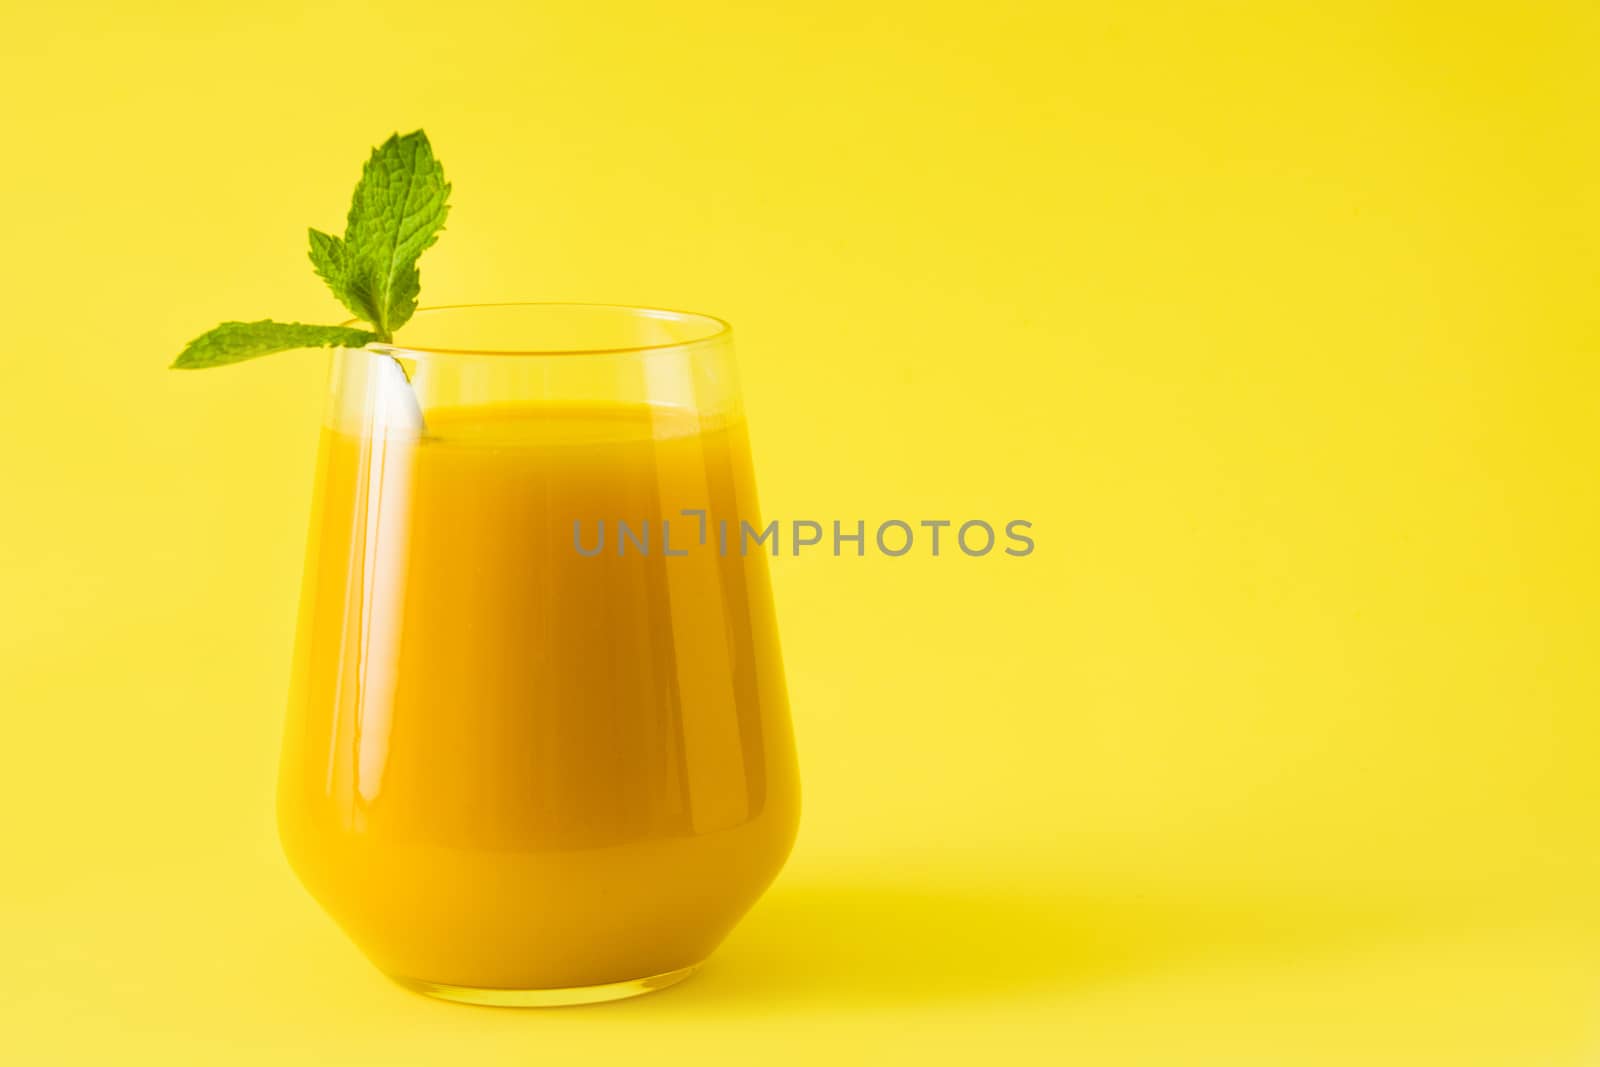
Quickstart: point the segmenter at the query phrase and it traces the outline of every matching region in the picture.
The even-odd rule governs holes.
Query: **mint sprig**
[[[417,258],[438,239],[447,215],[450,186],[423,130],[402,136],[395,134],[372,152],[353,195],[343,238],[310,229],[310,256],[314,269],[344,306],[373,330],[272,321],[225,322],[190,342],[171,366],[176,369],[199,369],[220,366],[292,349],[339,346],[359,347],[375,341],[387,341],[415,312],[420,286]]]

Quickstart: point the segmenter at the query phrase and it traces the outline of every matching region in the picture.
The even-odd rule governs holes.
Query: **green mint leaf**
[[[416,261],[437,239],[447,217],[450,188],[423,130],[404,135],[394,135],[372,152],[353,196],[343,240],[339,245],[313,237],[313,262],[326,279],[338,264],[339,286],[335,291],[345,303],[375,327],[381,340],[388,340],[415,312],[420,285]]]
[[[292,349],[341,346],[359,348],[377,339],[373,332],[339,326],[321,326],[260,320],[255,322],[225,322],[190,342],[172,365],[172,369],[201,369],[220,366]]]
[[[377,309],[359,298],[350,288],[348,258],[342,239],[312,228],[309,232],[310,244],[309,256],[316,272],[325,282],[333,293],[357,318],[370,322],[378,321]]]
[[[272,322],[227,322],[190,342],[171,367],[188,370],[219,366],[291,349],[334,346],[361,347],[375,340],[387,341],[415,313],[420,287],[417,259],[437,240],[447,217],[450,188],[423,130],[404,135],[395,134],[371,153],[354,193],[343,238],[314,229],[309,230],[309,256],[316,272],[345,307],[374,330]]]

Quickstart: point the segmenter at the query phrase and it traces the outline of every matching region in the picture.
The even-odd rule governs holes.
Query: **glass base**
[[[402,986],[415,992],[441,999],[477,1005],[504,1007],[555,1007],[598,1003],[634,997],[672,986],[691,976],[701,965],[694,964],[672,971],[647,977],[605,984],[564,988],[546,988],[522,989],[462,986],[430,982],[391,975],[392,979]]]

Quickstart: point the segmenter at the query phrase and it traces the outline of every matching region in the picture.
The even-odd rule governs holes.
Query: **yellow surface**
[[[1592,3],[655,4],[475,4],[10,4],[0,39],[5,380],[0,392],[0,794],[6,861],[0,885],[0,1055],[15,1063],[525,1064],[539,1062],[1041,1062],[1122,1065],[1583,1065],[1600,1059],[1597,668],[1600,189],[1600,13]],[[595,299],[703,309],[735,321],[764,508],[776,518],[1030,518],[1039,549],[1027,559],[785,557],[773,569],[807,798],[789,870],[703,973],[671,991],[619,1005],[528,1015],[431,1003],[384,982],[292,880],[273,839],[272,795],[324,373],[315,354],[184,376],[162,369],[184,341],[222,317],[335,315],[304,258],[305,226],[338,227],[365,146],[424,125],[457,187],[449,231],[424,262],[424,300]]]

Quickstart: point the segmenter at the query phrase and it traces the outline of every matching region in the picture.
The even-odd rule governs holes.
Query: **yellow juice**
[[[540,989],[593,986],[664,974],[701,962],[779,871],[799,820],[797,774],[763,547],[739,552],[739,521],[759,527],[743,423],[656,406],[609,406],[509,406],[429,410],[421,433],[324,431],[280,785],[279,818],[283,845],[300,878],[377,965],[402,980],[481,988]],[[716,524],[725,519],[735,533],[720,551]],[[619,519],[637,535],[618,545]],[[660,540],[667,520],[673,556]],[[636,533],[649,524],[648,552]],[[592,552],[603,523],[604,549]]]

